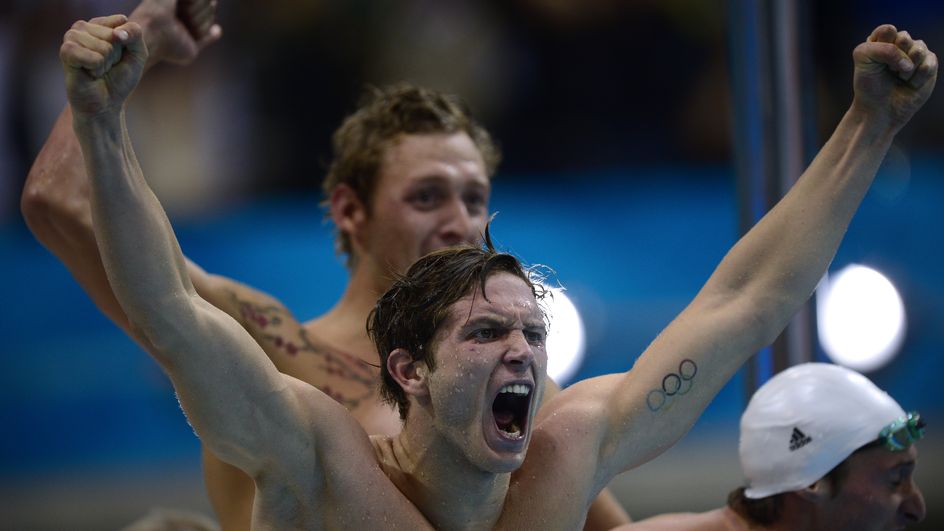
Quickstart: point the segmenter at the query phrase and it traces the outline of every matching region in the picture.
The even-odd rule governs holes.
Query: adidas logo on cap
[[[798,429],[799,428],[794,427],[791,437],[789,447],[789,451],[794,451],[812,442],[812,438],[807,435]]]

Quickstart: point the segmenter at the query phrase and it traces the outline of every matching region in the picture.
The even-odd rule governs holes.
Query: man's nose
[[[534,362],[534,347],[526,338],[524,332],[519,329],[510,333],[508,339],[508,348],[504,356],[504,363],[517,372],[523,372],[529,369]]]
[[[924,520],[926,513],[926,507],[922,492],[918,486],[912,482],[912,490],[903,501],[901,507],[906,519],[910,523],[918,523]]]
[[[474,239],[473,229],[474,227],[474,222],[465,203],[460,198],[456,197],[449,201],[448,205],[444,207],[442,223],[439,232],[439,237],[445,246],[451,246],[469,242]]]

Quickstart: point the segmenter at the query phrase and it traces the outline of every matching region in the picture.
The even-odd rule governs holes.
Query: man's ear
[[[353,188],[346,184],[342,183],[337,185],[331,193],[330,202],[330,214],[333,222],[340,231],[347,234],[352,241],[357,240],[368,219],[367,206],[362,202]]]
[[[398,348],[391,352],[387,359],[387,369],[390,374],[399,384],[406,394],[414,397],[429,396],[427,377],[428,375],[428,369],[425,362],[414,360],[408,351],[402,348]]]
[[[794,491],[799,497],[811,503],[818,504],[833,497],[833,482],[824,477],[818,480],[814,483],[806,488]]]

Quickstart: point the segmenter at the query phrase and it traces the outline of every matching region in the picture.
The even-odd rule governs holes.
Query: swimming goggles
[[[909,412],[905,417],[897,419],[881,430],[878,438],[884,443],[885,447],[892,451],[901,451],[907,449],[910,445],[919,440],[923,437],[926,425],[917,412]]]

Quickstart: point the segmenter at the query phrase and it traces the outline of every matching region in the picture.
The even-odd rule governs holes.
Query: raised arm
[[[824,147],[786,196],[732,248],[688,307],[656,338],[629,372],[583,383],[582,392],[596,396],[608,419],[601,443],[604,474],[609,476],[647,461],[681,438],[724,384],[750,355],[774,340],[798,308],[810,296],[834,254],[849,223],[896,134],[928,98],[936,81],[937,57],[921,42],[887,24],[876,29],[854,52],[854,102]]]
[[[91,210],[89,204],[89,184],[80,148],[72,128],[72,109],[67,105],[55,123],[49,136],[30,170],[21,198],[21,209],[27,224],[37,239],[62,261],[100,309],[119,326],[130,332],[126,318],[113,294],[106,278],[92,228]],[[203,47],[217,40],[221,34],[219,26],[215,24],[215,2],[208,0],[144,0],[129,18],[144,28],[149,54],[145,69],[160,62],[187,64],[193,61]],[[191,275],[200,293],[207,297],[218,291],[222,280],[204,273],[198,267],[191,267]]]
[[[65,70],[67,94],[73,110],[73,123],[89,177],[89,191],[93,228],[110,286],[131,328],[171,378],[186,414],[202,439],[216,454],[252,475],[265,467],[268,474],[278,474],[278,464],[299,456],[312,456],[311,430],[305,425],[310,407],[341,408],[309,386],[279,373],[257,344],[236,321],[201,298],[194,289],[175,238],[165,214],[143,178],[125,129],[123,103],[140,78],[147,56],[140,26],[117,15],[78,23],[66,34],[60,53]]]

